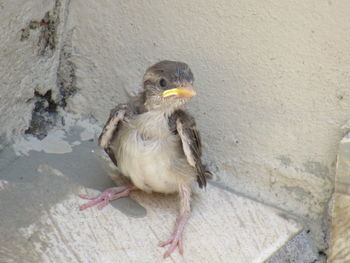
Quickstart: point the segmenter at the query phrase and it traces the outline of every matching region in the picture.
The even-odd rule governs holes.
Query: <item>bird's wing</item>
[[[123,121],[126,116],[130,115],[132,111],[131,110],[129,105],[125,104],[120,104],[110,111],[110,115],[106,123],[105,124],[101,134],[100,135],[98,141],[99,146],[103,147],[105,151],[109,156],[115,165],[117,166],[117,161],[113,152],[111,148],[110,147],[111,142],[112,142],[116,135],[120,126],[121,121]]]
[[[197,181],[201,189],[206,186],[206,172],[201,160],[202,149],[200,135],[196,127],[195,123],[194,118],[184,111],[178,109],[174,114],[176,129],[181,139],[182,145],[183,150],[189,164],[197,170]]]

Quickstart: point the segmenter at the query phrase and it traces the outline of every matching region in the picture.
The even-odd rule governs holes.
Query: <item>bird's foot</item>
[[[164,258],[169,257],[176,248],[177,247],[179,248],[179,252],[182,256],[183,254],[183,241],[182,239],[184,227],[189,218],[190,213],[189,212],[185,212],[177,219],[175,227],[175,230],[171,236],[170,239],[164,242],[159,243],[159,246],[163,247],[169,245],[170,245],[168,249],[163,256]]]
[[[81,199],[91,200],[91,201],[84,204],[79,207],[81,211],[82,210],[89,208],[98,204],[100,204],[96,207],[100,210],[106,206],[109,202],[110,201],[118,199],[122,197],[124,197],[128,196],[131,191],[138,189],[134,186],[132,186],[128,185],[130,186],[120,186],[107,189],[99,195],[97,196],[82,195],[78,195]]]
[[[166,252],[165,253],[163,257],[166,258],[170,256],[177,246],[179,248],[179,252],[182,256],[183,254],[183,248],[182,233],[179,235],[172,235],[170,239],[164,242],[159,243],[159,246],[162,247],[163,247],[170,244],[170,246]]]

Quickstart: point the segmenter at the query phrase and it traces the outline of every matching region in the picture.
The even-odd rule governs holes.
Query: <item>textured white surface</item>
[[[82,211],[78,211],[77,204],[85,202],[74,195],[69,196],[66,200],[44,212],[39,222],[21,230],[24,237],[28,238],[35,232],[41,241],[33,245],[39,249],[32,253],[37,255],[41,258],[41,262],[232,262],[233,258],[237,262],[261,262],[284,244],[288,239],[299,231],[299,227],[292,222],[282,218],[269,208],[259,204],[213,187],[209,187],[205,193],[196,194],[193,203],[193,212],[185,231],[184,245],[186,250],[182,258],[176,250],[171,259],[161,260],[165,249],[156,246],[160,242],[166,240],[171,232],[176,217],[177,197],[171,196],[151,195],[139,192],[131,195],[133,199],[147,209],[147,215],[142,218],[134,218],[128,217],[111,206],[99,211],[95,208]],[[40,249],[40,243],[46,241],[46,249]],[[79,192],[85,192],[82,188]]]
[[[47,90],[56,86],[56,78],[58,62],[58,51],[51,56],[38,56],[38,46],[40,30],[31,30],[28,39],[21,41],[22,29],[26,28],[32,20],[39,21],[43,18],[45,13],[53,8],[54,1],[41,0],[37,1],[17,0],[15,1],[0,1],[0,34],[1,38],[0,45],[0,125],[0,135],[6,135],[10,140],[12,136],[24,131],[28,126],[31,116],[33,105],[34,89],[44,94]]]
[[[116,177],[116,169],[102,150],[97,148],[91,140],[85,141],[77,139],[88,131],[92,132],[95,142],[97,134],[93,132],[95,125],[80,121],[74,122],[74,116],[66,116],[74,125],[66,128],[64,134],[52,131],[49,136],[58,138],[51,144],[61,145],[64,140],[71,147],[71,151],[62,152],[60,148],[56,151],[44,152],[41,141],[34,141],[29,145],[23,141],[17,143],[17,148],[27,150],[15,153],[10,146],[0,153],[0,210],[4,212],[0,213],[0,233],[0,262],[8,263],[17,262],[175,262],[233,262],[263,262],[301,230],[301,226],[284,214],[262,204],[234,194],[231,190],[211,181],[205,191],[200,190],[195,186],[192,201],[192,213],[184,234],[185,256],[181,257],[176,250],[170,259],[163,260],[162,257],[166,250],[156,245],[170,237],[178,211],[179,201],[177,195],[148,194],[140,191],[131,194],[132,201],[125,198],[112,202],[101,211],[95,207],[80,212],[77,207],[87,201],[79,198],[77,194],[98,194],[97,189],[112,187],[108,174],[121,184],[120,177]]]
[[[159,242],[167,239],[171,234],[178,211],[179,201],[177,195],[148,194],[140,191],[133,192],[130,197],[137,202],[130,202],[125,199],[114,201],[100,211],[95,207],[82,211],[78,210],[79,206],[87,201],[79,198],[77,194],[99,194],[95,187],[100,188],[101,184],[95,182],[106,182],[106,172],[120,184],[120,177],[116,177],[116,169],[101,149],[95,150],[94,142],[75,139],[88,132],[92,132],[95,142],[97,134],[93,132],[97,126],[85,121],[74,121],[74,116],[66,115],[73,125],[60,132],[51,132],[50,137],[58,137],[52,141],[52,145],[68,144],[72,150],[63,152],[59,147],[50,147],[58,151],[45,151],[46,144],[38,140],[34,141],[30,144],[24,141],[18,142],[16,148],[26,150],[12,153],[7,147],[7,154],[0,152],[0,157],[5,160],[5,165],[0,162],[0,167],[4,172],[0,174],[0,178],[9,178],[10,181],[0,180],[0,209],[5,212],[0,215],[0,219],[3,223],[0,227],[0,261],[5,263],[16,262],[163,262],[233,262],[263,262],[301,230],[301,226],[284,214],[262,204],[234,194],[230,189],[225,189],[214,183],[210,183],[205,191],[200,190],[195,186],[192,201],[192,213],[184,233],[185,256],[180,256],[176,250],[170,259],[163,260],[162,256],[166,250],[157,246]]]

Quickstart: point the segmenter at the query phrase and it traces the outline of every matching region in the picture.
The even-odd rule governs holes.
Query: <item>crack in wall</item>
[[[56,85],[48,90],[43,94],[35,89],[33,98],[35,101],[30,124],[24,133],[33,135],[40,139],[45,138],[50,130],[58,124],[65,122],[59,112],[59,108],[65,109],[68,98],[72,96],[77,92],[75,71],[76,73],[76,67],[72,60],[72,38],[73,30],[66,31],[65,27],[68,16],[68,10],[70,1],[65,1],[64,5],[62,4],[64,0],[56,0],[53,9],[46,12],[44,16],[40,21],[36,20],[31,20],[26,28],[22,28],[21,41],[28,39],[32,30],[40,30],[38,42],[39,49],[38,56],[53,56],[54,52],[58,51],[58,64],[56,78]]]
[[[72,40],[73,30],[70,30],[67,34],[66,39],[61,49],[60,53],[58,70],[57,75],[57,87],[59,92],[58,101],[59,105],[64,108],[67,104],[67,99],[77,93],[76,78],[76,68],[75,64],[71,61],[72,53]]]

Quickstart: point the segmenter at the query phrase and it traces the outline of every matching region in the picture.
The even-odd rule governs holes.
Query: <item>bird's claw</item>
[[[172,235],[170,239],[164,242],[159,243],[159,246],[163,247],[167,245],[170,245],[163,257],[165,258],[170,256],[171,254],[175,249],[177,247],[179,248],[179,252],[182,256],[183,254],[183,241],[182,239],[184,227],[190,215],[190,211],[186,211],[183,213],[177,218],[175,226],[175,230]]]
[[[164,247],[165,246],[170,245],[167,251],[164,253],[163,258],[167,258],[168,257],[173,253],[177,246],[179,248],[179,252],[182,256],[183,254],[183,245],[182,236],[179,236],[175,235],[168,240],[164,242],[162,242],[158,244],[160,247]]]
[[[79,209],[82,210],[89,208],[98,204],[97,208],[100,210],[104,208],[109,202],[110,201],[118,199],[122,197],[124,197],[128,196],[131,190],[135,190],[136,188],[132,186],[119,186],[121,187],[116,187],[110,188],[101,193],[100,195],[96,196],[82,195],[78,195],[79,197],[83,199],[90,200],[90,201],[80,206]]]
[[[91,201],[84,204],[79,207],[79,210],[83,210],[93,206],[103,201],[104,199],[104,198],[101,193],[101,195],[95,196],[82,195],[78,195],[80,198],[88,200],[92,200]]]

